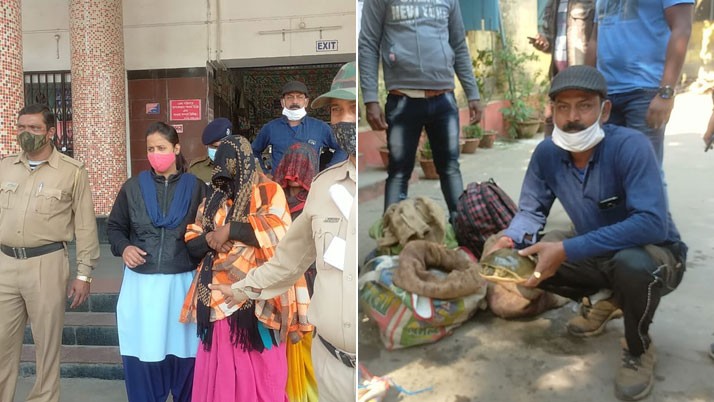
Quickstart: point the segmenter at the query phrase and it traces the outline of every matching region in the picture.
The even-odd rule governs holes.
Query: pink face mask
[[[163,173],[169,170],[171,166],[176,160],[176,155],[173,153],[158,153],[154,152],[148,154],[148,159],[150,164],[156,173]]]

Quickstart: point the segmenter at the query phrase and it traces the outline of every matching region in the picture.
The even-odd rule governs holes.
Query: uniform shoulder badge
[[[16,158],[20,156],[20,154],[18,153],[14,154],[11,154],[3,156],[0,156],[0,160],[8,159],[12,158]]]
[[[321,177],[329,175],[329,173],[333,172],[339,167],[348,162],[349,162],[349,160],[345,160],[329,167],[323,170],[314,176],[313,181],[314,182],[315,182]]]
[[[79,168],[80,168],[84,167],[84,163],[77,160],[64,154],[60,154],[60,159],[73,165]]]
[[[198,164],[202,163],[206,161],[207,157],[203,157],[205,158],[200,158],[192,160],[189,164],[189,167],[192,167]]]

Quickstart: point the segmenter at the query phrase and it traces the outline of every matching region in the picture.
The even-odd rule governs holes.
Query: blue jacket
[[[259,160],[264,171],[268,172],[263,163],[261,155],[268,145],[272,145],[272,154],[271,175],[280,162],[284,154],[291,145],[297,142],[303,142],[313,146],[319,155],[322,148],[330,148],[336,151],[328,166],[338,163],[347,159],[347,155],[338,145],[330,127],[323,121],[306,115],[296,127],[290,127],[286,117],[282,116],[269,122],[262,127],[258,135],[251,144],[255,156]]]
[[[649,139],[639,131],[614,125],[604,125],[605,137],[596,147],[583,174],[579,173],[574,165],[568,152],[556,146],[550,138],[545,139],[535,148],[522,187],[518,213],[504,233],[522,247],[537,242],[537,234],[545,225],[547,217],[556,198],[560,201],[575,227],[576,236],[563,242],[568,260],[576,261],[632,247],[680,241],[680,236],[669,214],[667,197],[659,166]],[[533,235],[530,241],[525,240],[525,235]]]

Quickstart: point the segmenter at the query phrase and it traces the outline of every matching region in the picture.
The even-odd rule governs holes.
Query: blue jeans
[[[408,188],[408,181],[412,173],[421,132],[425,130],[431,145],[435,166],[440,178],[441,189],[451,217],[456,213],[456,205],[459,197],[463,191],[463,183],[458,159],[460,150],[459,137],[459,120],[458,109],[453,91],[427,99],[388,94],[385,110],[386,120],[388,124],[387,137],[389,152],[388,175],[385,187],[385,210],[391,205],[407,198]]]
[[[657,160],[661,170],[663,159],[663,147],[665,126],[655,129],[648,126],[646,122],[646,117],[649,106],[653,98],[658,95],[658,88],[645,88],[628,92],[608,95],[608,99],[612,102],[612,110],[608,123],[627,127],[635,129],[646,135],[650,140],[653,146]]]

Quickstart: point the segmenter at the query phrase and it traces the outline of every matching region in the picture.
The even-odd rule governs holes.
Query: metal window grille
[[[73,156],[72,106],[71,89],[71,75],[69,71],[55,71],[53,72],[32,72],[24,74],[24,91],[25,105],[38,103],[47,105],[53,112],[56,118],[56,133],[53,139],[56,148],[61,152],[69,156]]]

